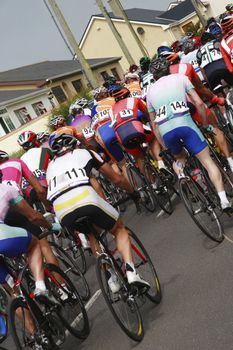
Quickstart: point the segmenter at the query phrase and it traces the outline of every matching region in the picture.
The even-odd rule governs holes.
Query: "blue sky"
[[[55,26],[48,11],[45,6],[42,0],[0,0],[0,39],[1,45],[0,72],[9,69],[46,60],[50,60],[71,59],[71,56]],[[77,40],[80,39],[92,14],[100,13],[99,9],[94,0],[57,0],[58,5],[62,11],[65,18],[72,30]],[[120,0],[124,8],[144,8],[158,10],[166,10],[171,0],[143,0]],[[107,0],[104,0],[105,4],[107,8]]]

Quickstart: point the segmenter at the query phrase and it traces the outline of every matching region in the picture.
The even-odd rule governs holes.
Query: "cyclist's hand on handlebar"
[[[213,133],[214,127],[210,124],[206,126],[203,126],[203,127],[207,132],[212,133]]]
[[[51,232],[52,231],[55,233],[59,233],[60,232],[62,228],[60,224],[58,223],[53,223],[51,228]]]
[[[225,104],[225,99],[223,97],[219,97],[215,95],[214,95],[212,99],[210,101],[211,105],[215,105],[217,104],[221,106],[224,106]]]

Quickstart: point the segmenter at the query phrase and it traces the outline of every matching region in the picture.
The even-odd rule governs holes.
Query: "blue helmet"
[[[168,46],[160,46],[157,48],[157,52],[158,56],[160,56],[162,52],[166,51],[167,52],[173,52],[173,50]]]
[[[216,23],[212,23],[208,28],[210,33],[214,35],[222,33],[221,27]]]

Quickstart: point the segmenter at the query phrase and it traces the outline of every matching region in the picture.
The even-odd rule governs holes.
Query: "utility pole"
[[[191,2],[193,6],[194,7],[198,17],[203,27],[204,29],[206,25],[206,21],[198,5],[199,0],[191,0]],[[203,3],[202,5],[204,6]]]
[[[91,68],[89,64],[85,58],[77,43],[75,38],[70,29],[56,2],[56,0],[48,0],[50,5],[52,8],[70,44],[76,55],[85,73],[86,77],[90,84],[93,89],[99,86],[99,84],[96,78],[93,73]]]
[[[135,63],[133,58],[130,52],[122,39],[121,35],[120,35],[110,17],[108,13],[101,0],[96,0],[96,2],[99,7],[109,26],[116,39],[122,50],[129,64],[131,65]]]
[[[147,56],[148,54],[145,49],[143,45],[132,26],[119,0],[108,0],[108,2],[114,14],[114,10],[116,10],[124,20],[129,30],[133,36],[136,42],[140,49],[143,56]]]

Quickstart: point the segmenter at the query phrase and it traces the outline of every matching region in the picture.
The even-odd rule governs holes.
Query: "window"
[[[107,79],[109,76],[109,74],[105,71],[104,71],[100,73],[103,79]]]
[[[5,132],[6,134],[12,131],[16,128],[12,121],[11,120],[8,114],[7,109],[3,109],[1,110],[0,111],[0,124]]]
[[[47,111],[42,102],[43,101],[38,101],[40,102],[37,102],[33,104],[32,105],[33,108],[37,116],[40,116],[47,112]]]
[[[118,81],[121,80],[116,68],[112,68],[111,71],[113,75]]]
[[[188,23],[183,26],[182,25],[182,29],[185,33],[189,32],[192,32],[194,28],[194,26],[193,22],[188,22]]]
[[[14,112],[16,115],[21,125],[25,124],[26,123],[31,120],[31,116],[30,115],[25,107],[22,108],[14,111]]]
[[[67,98],[63,90],[60,86],[56,86],[56,87],[51,88],[52,92],[56,98],[59,103],[65,102],[67,99]]]
[[[82,90],[83,86],[81,80],[82,79],[77,79],[79,80],[72,81],[72,84],[76,91],[76,92],[80,92]]]

